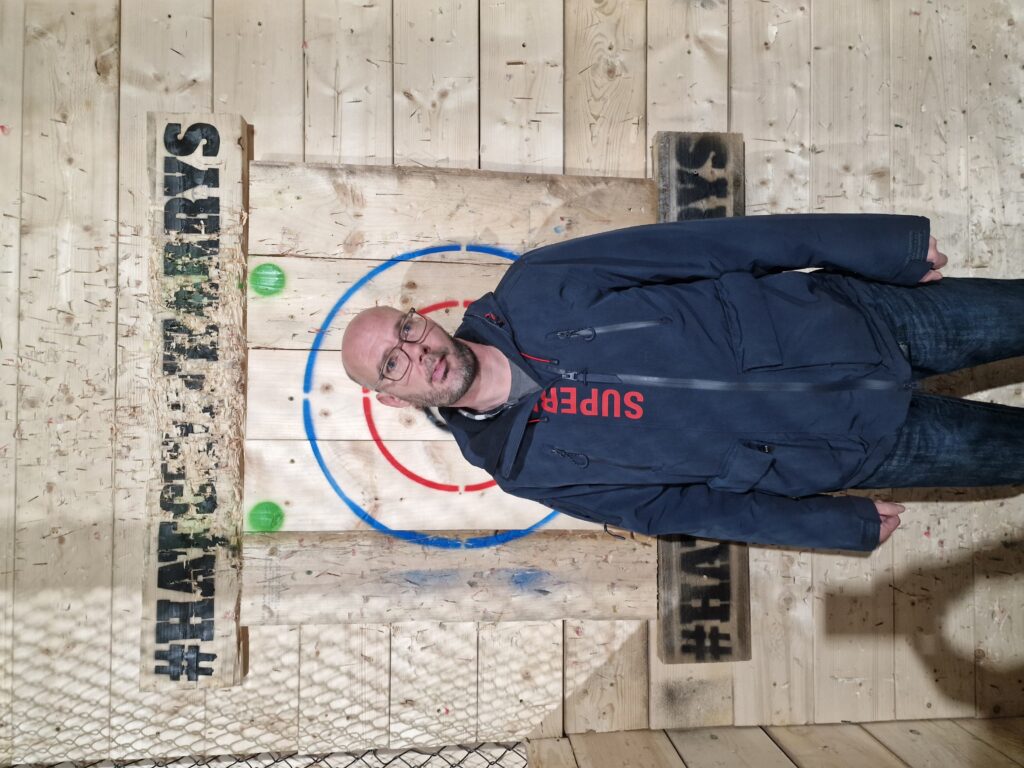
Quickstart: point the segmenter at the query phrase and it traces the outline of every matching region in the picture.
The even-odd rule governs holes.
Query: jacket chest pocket
[[[744,371],[781,366],[783,361],[776,332],[764,297],[754,277],[748,273],[725,273],[715,284],[723,310],[739,368]]]
[[[755,489],[786,496],[799,496],[845,489],[866,461],[868,453],[867,444],[858,438],[839,436],[809,436],[796,439],[756,441],[741,440],[728,452],[719,473],[706,482],[709,487],[719,490],[735,492],[745,492]]]

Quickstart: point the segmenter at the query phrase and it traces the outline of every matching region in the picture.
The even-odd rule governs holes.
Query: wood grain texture
[[[480,167],[484,169],[541,173],[561,173],[563,165],[563,27],[562,8],[544,0],[483,0],[480,5]]]
[[[298,744],[299,662],[299,628],[283,626],[247,627],[248,669],[241,685],[229,688],[207,689],[206,694],[207,716],[204,731],[206,738],[201,754],[247,754],[259,752],[295,752]]]
[[[1024,766],[1024,718],[1004,718],[987,720],[973,719],[960,719],[953,722],[979,739],[996,748],[1000,752]]]
[[[651,539],[631,538],[609,542],[604,532],[541,532],[491,548],[432,548],[373,533],[301,534],[248,534],[244,543],[245,582],[241,613],[243,624],[275,624],[385,623],[434,617],[439,621],[529,621],[568,617],[611,618],[650,618],[655,612],[654,549]],[[628,637],[604,639],[603,645],[621,645]],[[626,622],[635,631],[635,622]]]
[[[648,662],[649,674],[649,729],[691,728],[716,725],[732,725],[734,721],[733,672],[737,664],[733,662],[699,663],[664,663],[658,657],[658,636],[659,621],[650,621]]]
[[[16,504],[15,476],[16,464],[18,317],[19,300],[22,136],[22,90],[25,0],[0,4],[0,68],[6,75],[0,82],[0,176],[8,182],[0,200],[0,489],[0,631],[0,763],[11,763],[13,759],[12,685]]]
[[[115,381],[117,164],[118,2],[26,2],[25,9],[20,290],[18,356],[18,427],[16,453],[17,530],[15,539],[13,697],[14,761],[23,762],[99,759],[109,753],[111,591],[113,423]]]
[[[249,286],[248,344],[252,347],[309,350],[319,332],[325,328],[324,321],[345,290],[385,262],[359,259],[319,259],[286,257],[250,259],[250,270],[266,263],[276,265],[284,274],[284,289],[270,296],[261,296]],[[398,263],[378,275],[348,301],[323,332],[320,349],[337,350],[348,322],[361,310],[382,304],[406,310],[415,306],[451,333],[461,321],[465,305],[493,289],[504,274],[510,262],[475,264],[443,262],[445,254],[436,254],[433,259],[427,257]],[[439,305],[450,305],[430,311]],[[402,251],[399,245],[394,255]]]
[[[744,2],[731,5],[730,45],[732,50],[730,85],[731,130],[743,135],[745,147],[746,215],[765,213],[809,212],[809,200],[811,92],[811,7],[803,0],[782,0],[773,3]]]
[[[911,768],[928,768],[935,766],[969,765],[990,768],[1017,768],[1019,764],[972,734],[951,724],[922,720],[917,721],[908,720],[900,722],[864,724],[864,729]]]
[[[142,583],[147,531],[147,490],[159,453],[159,436],[150,402],[154,386],[152,358],[155,343],[152,298],[158,295],[150,279],[150,249],[154,235],[149,207],[151,174],[163,169],[151,169],[146,135],[148,111],[209,112],[212,105],[212,9],[211,0],[191,0],[166,13],[164,0],[146,0],[121,7],[121,50],[118,224],[118,310],[116,432],[114,480],[113,613],[111,680],[111,756],[119,760],[142,754],[165,754],[176,751],[188,752],[198,747],[205,718],[203,694],[193,691],[151,693],[141,690]]]
[[[482,622],[478,627],[479,670],[478,683],[478,724],[476,740],[483,742],[506,742],[532,738],[558,737],[562,734],[563,712],[563,637],[561,621],[528,622]]]
[[[346,256],[364,259],[388,259],[398,254],[445,243],[473,243],[500,246],[518,253],[547,244],[619,227],[654,222],[657,198],[652,182],[598,177],[573,178],[478,171],[471,173],[439,169],[361,167],[255,163],[251,169],[250,255]],[[480,254],[467,254],[471,264],[485,261]],[[492,256],[490,263],[501,264],[504,260]]]
[[[599,173],[620,176],[644,176],[646,167],[647,140],[644,84],[646,79],[645,56],[645,3],[641,0],[567,0],[565,7],[565,171],[570,174]]]
[[[567,515],[553,515],[550,507],[507,494],[493,484],[485,472],[466,463],[454,441],[436,442],[394,441],[383,443],[389,454],[403,467],[401,472],[384,457],[379,446],[370,440],[353,441],[320,441],[317,445],[325,466],[344,494],[367,515],[393,530],[442,531],[466,528],[474,530],[523,530],[544,522],[544,530],[600,530],[601,526]],[[312,532],[365,531],[370,526],[330,488],[306,441],[283,440],[246,442],[246,487],[243,507],[249,513],[255,505],[268,500],[278,504],[285,513],[279,531]],[[412,479],[404,473],[415,473],[417,479]],[[441,487],[427,487],[428,481]],[[255,529],[247,518],[248,529]]]
[[[577,733],[569,736],[578,764],[590,768],[686,768],[664,731],[629,731],[612,733]]]
[[[701,728],[689,730],[669,730],[667,735],[688,768],[793,768],[793,764],[782,751],[761,728]]]
[[[391,0],[368,3],[361,0],[305,0],[303,54],[305,81],[304,140],[306,160],[337,163],[390,164],[392,157],[392,93]]]
[[[272,0],[221,0],[214,3],[214,112],[238,115],[255,127],[255,159],[303,160],[303,7],[301,3]]]
[[[301,754],[322,754],[341,750],[352,751],[387,747],[388,741],[390,666],[390,628],[385,625],[364,624],[346,625],[307,625],[300,627],[298,750]]]
[[[648,727],[648,637],[646,621],[588,621],[572,620],[565,622],[565,718],[564,729],[567,734],[634,730]],[[604,583],[595,579],[594,583]]]
[[[397,164],[455,168],[477,168],[479,164],[479,71],[478,50],[479,14],[478,3],[464,0],[394,0],[394,159]]]
[[[875,768],[907,768],[904,763],[858,725],[844,724],[840,725],[815,725],[780,727],[770,727],[765,729],[771,738],[798,768],[846,768],[850,766],[871,766]]]
[[[571,742],[566,738],[544,738],[536,740],[530,740],[527,744],[527,764],[532,768],[579,768],[573,751]]]
[[[814,701],[813,671],[814,611],[815,603],[812,584],[812,557],[807,552],[755,547],[750,547],[752,660],[733,664],[733,696],[736,725],[773,724],[803,724],[811,721]]]
[[[729,6],[728,2],[680,3],[671,0],[647,0],[647,76],[646,91],[647,143],[650,147],[656,131],[687,131],[728,132],[729,76],[728,58],[730,33]]]
[[[476,624],[471,622],[448,623],[408,621],[392,625],[391,683],[390,700],[390,747],[395,749],[415,746],[426,747],[463,743],[475,740],[477,725],[477,682],[478,664]]]

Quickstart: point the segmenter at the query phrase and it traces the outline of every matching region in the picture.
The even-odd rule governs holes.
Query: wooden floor
[[[935,720],[779,727],[741,727],[680,730],[655,730],[578,734],[567,738],[535,740],[526,745],[529,768],[861,768],[868,765],[878,768],[943,768],[951,765],[960,768],[1008,768],[1024,765],[1024,722],[1020,718],[997,720]]]
[[[128,265],[146,190],[136,177],[146,111],[235,113],[254,124],[256,159],[369,163],[636,177],[650,173],[648,145],[655,130],[737,131],[746,137],[747,215],[789,211],[896,211],[929,215],[954,275],[1024,278],[1024,193],[1019,160],[1024,156],[1020,0],[703,0],[505,0],[236,0],[4,0],[0,6],[0,309],[0,763],[274,751],[313,752],[570,734],[600,764],[603,737],[585,731],[913,720],[915,725],[835,726],[818,757],[869,733],[903,760],[956,731],[916,720],[1024,714],[1024,504],[1016,493],[909,494],[905,527],[870,558],[758,548],[751,551],[753,662],[664,668],[650,652],[647,622],[415,623],[252,627],[248,679],[237,689],[172,695],[139,692],[140,577],[145,537],[144,481],[149,437],[131,429],[143,404],[124,383],[140,349]],[[1024,406],[1019,368],[979,371],[945,382],[944,389]],[[804,764],[767,729],[793,763]]]

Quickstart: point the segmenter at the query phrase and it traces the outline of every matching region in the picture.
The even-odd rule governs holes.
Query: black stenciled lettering
[[[712,160],[712,167],[718,169],[725,169],[728,159],[728,152],[726,144],[710,136],[703,136],[692,144],[686,141],[678,142],[676,148],[676,158],[679,165],[689,169],[701,169],[705,164],[710,156]]]
[[[215,593],[215,555],[208,554],[195,558],[171,562],[160,566],[158,570],[158,588],[188,593],[204,597],[213,597]]]
[[[213,197],[193,200],[177,197],[166,201],[164,208],[164,227],[167,232],[187,234],[212,234],[220,231],[219,222],[219,198]]]
[[[158,530],[158,562],[171,562],[177,560],[191,550],[208,551],[227,544],[227,538],[207,535],[207,531],[195,531],[181,530],[179,526],[180,520],[171,522],[160,522]]]
[[[219,284],[215,282],[198,281],[178,288],[173,295],[173,304],[174,308],[196,316],[205,317],[207,307],[216,307],[219,299]]]
[[[212,668],[202,665],[212,662],[216,659],[216,653],[201,653],[198,645],[185,646],[178,644],[173,644],[166,650],[158,650],[155,654],[155,660],[166,662],[166,666],[156,665],[153,671],[157,674],[168,675],[172,681],[179,681],[183,675],[188,680],[194,682],[198,680],[200,676],[210,676],[213,672]]]
[[[678,221],[723,218],[727,217],[727,208],[724,206],[719,206],[712,208],[703,208],[695,206],[687,206],[679,210],[677,218]]]
[[[713,545],[693,549],[680,553],[680,567],[684,573],[728,581],[730,577],[729,563],[730,564],[729,546],[723,543],[711,544]]]
[[[729,583],[724,582],[717,584],[688,588],[684,592],[680,607],[680,620],[684,623],[703,621],[709,621],[728,622],[730,617],[730,604],[731,592]]]
[[[200,144],[204,142],[202,154],[208,157],[216,157],[219,151],[220,139],[219,133],[215,127],[207,123],[196,123],[189,126],[182,137],[181,123],[169,123],[165,126],[163,144],[169,153],[176,156],[187,156],[193,154]]]
[[[169,276],[208,276],[211,258],[219,254],[219,240],[214,239],[195,242],[167,242],[164,246],[164,275]]]
[[[163,511],[168,512],[176,517],[180,517],[191,514],[202,515],[210,515],[217,509],[217,497],[215,484],[211,482],[198,484],[194,491],[187,489],[184,483],[170,483],[163,486],[160,493],[160,506]]]
[[[163,371],[165,375],[172,375],[180,371],[180,361],[200,359],[214,361],[218,359],[218,324],[206,324],[202,331],[196,331],[175,318],[166,318],[162,321],[163,335]]]
[[[207,598],[197,601],[180,602],[167,600],[158,600],[157,608],[156,641],[159,645],[184,640],[212,640],[214,633],[214,599]]]
[[[730,634],[721,632],[719,626],[712,626],[709,632],[703,624],[698,624],[690,628],[686,628],[682,631],[683,641],[681,648],[683,653],[693,655],[699,661],[703,661],[709,656],[715,661],[732,655]]]
[[[709,181],[697,173],[687,170],[679,170],[678,181],[682,192],[679,196],[692,204],[699,200],[707,198],[726,198],[728,194],[728,179],[724,177]]]
[[[164,194],[168,196],[175,196],[200,186],[215,188],[219,187],[219,169],[215,168],[205,169],[199,169],[173,157],[164,157]]]

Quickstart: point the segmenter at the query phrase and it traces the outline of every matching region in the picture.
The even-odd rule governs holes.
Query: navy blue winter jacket
[[[471,304],[455,337],[498,347],[543,388],[490,420],[475,421],[450,408],[442,411],[466,459],[490,473],[504,491],[543,503],[563,513],[648,534],[686,533],[710,538],[796,546],[870,550],[878,544],[880,521],[870,498],[820,495],[856,486],[876,469],[894,446],[896,432],[906,417],[912,390],[911,371],[890,330],[858,303],[864,279],[915,287],[927,272],[928,220],[922,217],[873,214],[813,214],[765,216],[648,225],[574,239],[531,251],[514,263],[494,291]],[[820,266],[811,273],[783,271]]]

